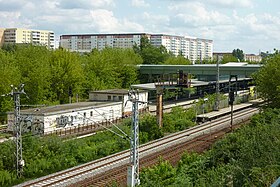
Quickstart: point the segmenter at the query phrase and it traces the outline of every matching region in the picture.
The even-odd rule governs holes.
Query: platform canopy
[[[216,75],[217,73],[217,68],[216,64],[205,64],[183,65],[153,65],[143,64],[138,66],[141,74],[157,75],[166,74],[173,74],[178,73],[179,70],[183,70],[184,73],[189,73],[195,75]],[[250,77],[252,73],[256,72],[260,69],[261,65],[259,64],[249,64],[245,62],[230,62],[226,64],[221,64],[219,65],[219,69],[220,75],[238,75],[248,77]]]

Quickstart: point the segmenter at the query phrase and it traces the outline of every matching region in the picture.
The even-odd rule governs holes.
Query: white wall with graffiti
[[[63,105],[52,106],[33,109],[21,110],[21,118],[22,132],[24,133],[43,134],[47,134],[56,130],[72,127],[76,127],[80,125],[87,125],[110,120],[114,120],[118,118],[131,114],[132,108],[132,103],[128,99],[128,95],[123,95],[123,100],[118,102],[87,102],[75,103]],[[138,106],[139,110],[147,109],[148,92],[144,92],[139,94],[139,100],[144,102]],[[8,130],[13,132],[14,122],[14,113],[10,112],[8,115]]]
[[[35,116],[31,114],[21,114],[20,123],[23,135],[25,133],[39,134],[43,134],[44,132],[44,117],[42,116]],[[13,131],[14,123],[14,114],[10,113],[8,115],[8,131]]]
[[[66,112],[62,114],[58,114],[50,115],[44,117],[44,133],[46,133],[59,129],[77,126],[82,125],[87,125],[100,122],[103,121],[111,120],[122,117],[122,105],[121,103],[117,103],[109,106],[95,107],[90,108],[86,109],[78,109],[71,111]]]
[[[28,133],[30,132],[34,134],[46,134],[53,131],[64,128],[72,127],[82,125],[86,125],[96,123],[103,121],[113,120],[122,117],[123,108],[122,107],[122,102],[117,102],[109,104],[99,106],[95,106],[83,108],[74,108],[70,110],[64,111],[60,111],[55,113],[31,114],[26,114],[24,110],[21,114],[21,119],[22,133]],[[14,114],[9,112],[8,117],[8,130],[13,132],[14,122]]]

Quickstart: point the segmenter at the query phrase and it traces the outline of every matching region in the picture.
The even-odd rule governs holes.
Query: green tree
[[[167,185],[173,184],[175,179],[176,173],[176,168],[173,168],[171,164],[167,161],[160,159],[160,163],[157,166],[149,168],[145,168],[141,173],[141,177],[140,178],[142,184],[143,182],[143,186],[141,183],[141,186],[154,187],[169,186]]]
[[[256,84],[257,91],[259,92],[262,98],[270,102],[271,107],[280,107],[280,54],[278,53],[273,54],[275,55],[270,56],[267,60],[267,61],[260,69],[257,73],[255,73],[253,77],[254,77]]]
[[[134,45],[133,50],[141,56],[143,60],[143,64],[161,64],[165,62],[170,56],[170,55],[165,47],[161,45],[160,47],[156,47],[152,45],[147,37],[145,36],[146,37],[142,37],[141,40],[140,46]]]
[[[141,64],[142,60],[140,56],[130,49],[112,48],[106,48],[101,51],[96,50],[92,51],[89,55],[84,58],[84,70],[87,80],[86,87],[92,90],[106,89],[117,88],[128,88],[132,84],[137,82],[138,73],[136,67],[137,64]]]
[[[23,97],[22,102],[30,104],[38,104],[47,103],[50,92],[50,85],[51,73],[49,63],[51,52],[45,47],[41,46],[23,45],[19,45],[14,52],[15,58],[17,62],[18,67],[21,73],[21,83],[25,83],[25,90],[29,99]]]
[[[74,95],[82,93],[81,89],[83,84],[85,80],[85,76],[83,70],[81,59],[80,55],[77,53],[72,53],[62,49],[57,49],[59,50],[54,51],[52,55],[50,60],[51,82],[51,91],[52,95],[49,96],[52,100],[57,101],[57,100],[61,103],[66,103],[68,102],[69,94],[69,89],[72,89],[72,94]]]
[[[18,86],[20,82],[21,76],[20,70],[17,65],[14,55],[10,52],[5,51],[1,49],[0,50],[0,81],[1,79],[0,86],[0,95],[2,95],[7,94],[11,92],[11,85]],[[10,96],[4,97],[0,97],[0,124],[4,121],[6,117],[5,112],[6,112],[12,109],[13,105],[13,103]]]
[[[244,61],[244,55],[243,50],[242,50],[238,48],[239,49],[235,49],[232,51],[232,55],[240,61]]]
[[[164,64],[177,65],[190,65],[191,63],[189,60],[182,56],[179,56],[175,57],[171,57],[167,59],[164,63]]]
[[[238,60],[235,56],[226,54],[226,55],[223,56],[221,63],[224,64],[230,62],[238,62]]]

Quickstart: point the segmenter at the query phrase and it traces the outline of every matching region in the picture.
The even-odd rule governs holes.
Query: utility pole
[[[17,176],[18,178],[21,177],[23,170],[24,165],[25,165],[22,155],[22,138],[21,133],[22,131],[20,121],[20,94],[26,94],[24,91],[24,84],[20,84],[18,88],[11,85],[12,90],[10,91],[12,92],[3,96],[9,96],[13,97],[14,103],[14,124],[13,131],[15,138],[16,152],[15,150],[16,162],[16,166]]]
[[[221,60],[221,56],[218,56],[216,67],[217,67],[217,71],[216,84],[216,99],[215,104],[214,108],[215,106],[214,110],[218,111],[219,109],[220,99],[220,95],[219,97],[220,93],[219,86],[220,86],[219,81],[220,74],[219,73],[219,65]]]
[[[130,140],[131,147],[130,148],[130,166],[129,164],[128,169],[127,186],[133,187],[140,184],[139,171],[139,153],[138,149],[139,145],[139,118],[138,120],[139,113],[138,108],[138,104],[144,102],[139,101],[139,95],[138,91],[132,90],[130,90],[128,94],[129,98],[129,101],[133,102],[132,103],[132,117],[131,136],[132,136]]]

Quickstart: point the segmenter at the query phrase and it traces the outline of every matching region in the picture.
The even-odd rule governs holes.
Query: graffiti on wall
[[[23,116],[21,120],[22,129],[22,133],[29,133],[31,132],[33,134],[43,134],[44,132],[44,125],[43,121],[39,120],[40,119],[35,118],[31,115],[26,115],[28,116]]]
[[[71,116],[70,120],[68,116],[62,116],[64,115],[61,116],[56,118],[57,126],[57,128],[66,127],[64,126],[70,125],[71,126],[73,122],[73,118]]]

